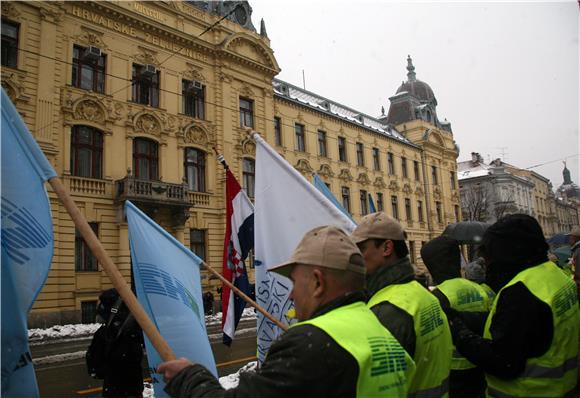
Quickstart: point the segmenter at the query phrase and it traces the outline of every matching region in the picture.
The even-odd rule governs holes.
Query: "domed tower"
[[[580,187],[573,182],[571,178],[571,174],[569,170],[566,165],[566,162],[564,162],[563,177],[563,184],[558,188],[557,192],[559,197],[570,199],[574,198],[580,200]]]
[[[407,57],[407,81],[402,83],[397,90],[395,95],[389,98],[391,102],[387,116],[382,119],[390,124],[395,126],[407,122],[415,120],[422,120],[449,132],[452,132],[450,123],[446,121],[439,121],[436,111],[437,101],[432,89],[428,84],[416,78],[415,68],[410,56]]]

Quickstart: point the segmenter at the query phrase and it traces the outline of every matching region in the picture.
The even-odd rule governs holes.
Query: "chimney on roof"
[[[474,165],[476,165],[480,163],[483,163],[483,159],[481,155],[480,154],[476,152],[472,152],[471,154],[472,160],[471,160]]]

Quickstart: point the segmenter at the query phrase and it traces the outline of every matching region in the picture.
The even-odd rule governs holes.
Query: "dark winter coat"
[[[271,347],[261,368],[255,373],[241,373],[238,388],[224,390],[217,379],[203,366],[196,364],[184,369],[166,385],[165,391],[175,398],[259,397],[294,398],[355,397],[358,374],[358,365],[354,357],[336,343],[330,336],[320,329],[311,325],[300,325],[290,329],[276,342]],[[316,317],[343,306],[365,300],[365,296],[361,291],[338,298],[319,309],[312,317]]]

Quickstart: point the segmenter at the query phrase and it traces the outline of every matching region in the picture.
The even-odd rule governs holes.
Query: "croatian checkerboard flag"
[[[1,397],[38,397],[39,393],[28,345],[27,315],[47,278],[53,253],[53,237],[50,207],[44,183],[56,174],[7,95],[2,88],[1,97],[1,276]]]
[[[223,276],[248,296],[250,293],[249,282],[244,261],[247,259],[249,251],[254,247],[254,208],[251,202],[230,170],[226,167],[226,232],[224,241]],[[222,319],[223,341],[225,345],[230,345],[246,304],[244,300],[233,292],[225,283],[222,288]]]
[[[292,322],[288,315],[288,311],[293,308],[293,302],[288,298],[293,286],[291,280],[280,275],[269,271],[270,268],[287,261],[306,232],[316,227],[326,225],[334,225],[349,233],[355,228],[355,223],[322,193],[296,170],[258,135],[254,133],[253,137],[256,143],[255,248],[256,302],[273,316],[285,324]],[[257,321],[257,340],[258,361],[262,363],[271,345],[283,332],[274,323],[258,312]]]

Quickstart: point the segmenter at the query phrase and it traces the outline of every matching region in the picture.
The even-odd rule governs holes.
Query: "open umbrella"
[[[558,259],[558,263],[561,267],[568,263],[569,258],[572,256],[570,246],[562,246],[552,251],[554,252],[553,253]]]
[[[447,236],[456,240],[462,244],[478,244],[481,242],[483,234],[490,225],[487,223],[476,221],[464,221],[448,225],[444,230],[442,235]]]
[[[547,240],[547,243],[553,245],[564,245],[569,243],[569,234],[559,233],[553,236]]]

